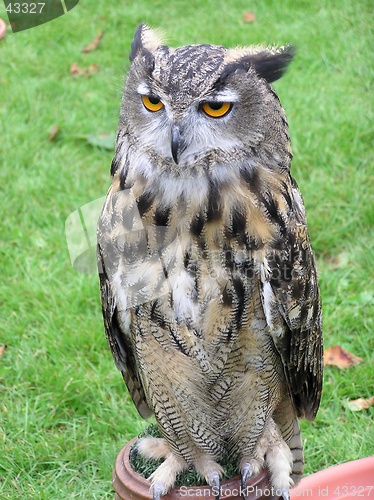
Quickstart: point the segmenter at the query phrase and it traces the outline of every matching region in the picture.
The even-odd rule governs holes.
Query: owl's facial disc
[[[141,106],[139,110],[139,119],[143,122],[142,133],[142,142],[146,149],[151,148],[164,157],[172,159],[176,165],[181,164],[186,165],[200,157],[208,155],[214,150],[219,149],[230,152],[237,142],[228,132],[227,124],[234,106],[238,105],[239,97],[237,93],[228,88],[217,90],[211,87],[206,89],[198,96],[188,96],[186,100],[181,101],[178,93],[174,93],[170,96],[164,93],[160,85],[143,81],[137,87],[138,101]]]
[[[214,137],[220,129],[224,128],[219,125],[220,120],[228,116],[239,96],[231,91],[209,92],[205,95],[186,103],[176,110],[172,102],[163,101],[156,91],[143,82],[138,86],[137,91],[145,113],[149,116],[148,122],[150,126],[147,135],[149,142],[153,142],[153,147],[161,148],[165,156],[168,150],[176,165],[180,163],[181,159],[185,160],[192,155],[196,156],[198,151],[208,151],[207,144],[212,148],[224,146],[222,138]],[[156,137],[153,132],[157,132],[158,145],[152,141]],[[205,140],[209,135],[209,141]]]
[[[230,112],[233,106],[232,102],[211,101],[202,101],[198,106],[198,113],[203,114],[212,119],[217,119],[222,118]],[[181,156],[188,148],[188,143],[185,139],[185,130],[178,124],[173,124],[171,128],[171,150],[173,159],[176,164],[178,164]]]

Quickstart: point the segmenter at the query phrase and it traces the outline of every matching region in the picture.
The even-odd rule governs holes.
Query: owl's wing
[[[293,401],[299,417],[314,419],[318,409],[322,390],[323,354],[321,318],[321,304],[314,259],[310,244],[302,198],[296,183],[292,180],[288,199],[292,208],[288,215],[288,220],[281,223],[281,237],[267,252],[265,265],[262,271],[262,294],[264,311],[274,342],[282,361],[286,378]]]
[[[98,236],[98,263],[102,309],[106,336],[117,367],[121,372],[133,401],[139,413],[143,418],[147,418],[152,415],[153,411],[148,406],[145,393],[141,382],[137,365],[135,360],[134,347],[128,334],[122,329],[119,322],[116,301],[112,288],[110,284],[109,273],[106,268],[109,258],[106,258],[105,252],[103,248],[100,244],[100,230]]]

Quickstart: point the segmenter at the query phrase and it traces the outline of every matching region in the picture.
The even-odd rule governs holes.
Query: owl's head
[[[125,129],[136,149],[160,170],[180,173],[199,168],[211,170],[215,165],[257,157],[269,164],[271,168],[288,168],[290,160],[290,150],[287,123],[282,107],[270,84],[281,77],[294,55],[294,49],[290,46],[273,49],[254,47],[230,49],[212,45],[190,45],[174,49],[164,45],[158,33],[145,25],[140,25],[135,33],[130,54],[131,65],[125,87],[121,110],[120,127]]]

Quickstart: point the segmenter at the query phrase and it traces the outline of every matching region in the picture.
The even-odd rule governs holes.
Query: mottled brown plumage
[[[141,416],[155,415],[163,440],[142,440],[137,449],[146,456],[167,459],[151,477],[155,500],[173,485],[177,473],[191,465],[213,485],[218,485],[221,472],[220,461],[227,454],[237,461],[244,482],[266,464],[274,487],[287,499],[289,488],[301,478],[303,459],[298,417],[314,418],[320,403],[322,372],[321,308],[314,260],[309,240],[302,197],[289,169],[292,156],[285,114],[270,83],[280,77],[293,56],[292,48],[271,49],[257,48],[231,49],[208,45],[188,46],[174,49],[164,46],[156,33],[142,25],[135,34],[130,57],[132,64],[124,90],[115,155],[112,164],[112,183],[98,225],[98,257],[105,329],[113,356]]]

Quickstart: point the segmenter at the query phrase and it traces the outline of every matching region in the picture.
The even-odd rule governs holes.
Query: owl
[[[98,224],[98,261],[105,332],[117,367],[121,371],[134,404],[143,418],[154,415],[162,437],[140,439],[136,451],[148,458],[165,459],[149,479],[153,500],[159,500],[174,484],[179,472],[193,467],[219,495],[223,459],[228,456],[237,466],[243,489],[248,479],[266,467],[274,493],[287,500],[290,488],[300,480],[304,462],[298,418],[314,419],[320,402],[323,359],[321,325],[321,306],[314,259],[309,239],[302,196],[289,170],[292,157],[286,116],[271,83],[281,77],[294,55],[292,46],[273,48],[253,47],[232,49],[213,45],[188,45],[175,49],[165,45],[157,31],[140,24],[132,41],[129,70],[122,99],[115,154],[111,167],[112,182]]]

